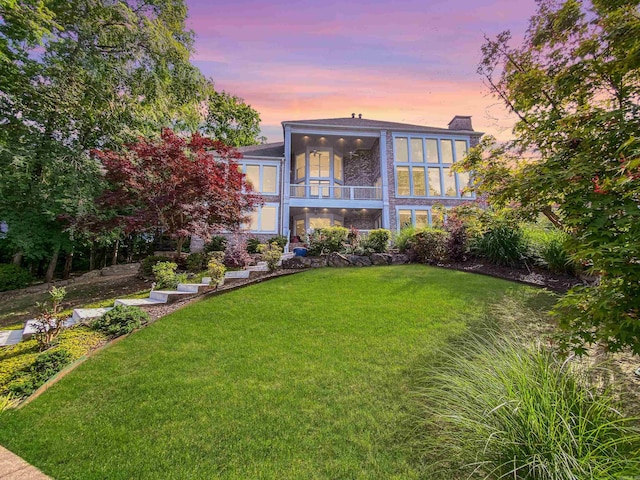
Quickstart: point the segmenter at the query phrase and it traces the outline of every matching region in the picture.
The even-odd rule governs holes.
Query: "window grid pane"
[[[410,193],[409,171],[408,167],[399,167],[395,170],[397,171],[397,176],[398,190],[397,194],[400,196],[409,196]]]
[[[276,216],[277,208],[274,206],[263,206],[261,210],[261,231],[276,231]]]
[[[426,139],[427,161],[430,163],[439,163],[438,153],[437,140],[433,139]]]
[[[400,228],[404,228],[410,226],[412,226],[412,214],[411,210],[399,210],[398,214],[399,218],[399,222]]]
[[[396,158],[396,162],[408,162],[408,139],[405,137],[397,137],[395,143],[396,150],[395,152]]]
[[[453,163],[453,146],[451,140],[441,140],[441,145],[442,163],[447,164]]]
[[[416,228],[420,228],[429,226],[428,225],[428,211],[424,210],[415,210],[415,224]]]
[[[273,166],[263,166],[263,178],[262,193],[277,193],[277,167]]]
[[[453,197],[457,196],[455,178],[450,168],[443,168],[443,174],[444,184],[445,196],[453,196]]]
[[[422,138],[411,138],[411,162],[416,163],[424,163],[423,147]]]
[[[439,168],[428,168],[429,195],[430,196],[437,197],[441,196],[440,170]]]
[[[456,161],[462,161],[466,155],[467,153],[467,145],[466,141],[462,140],[456,140],[455,142],[456,154]]]
[[[260,167],[257,165],[246,165],[246,178],[252,185],[254,190],[260,192]]]
[[[412,171],[413,179],[413,196],[426,196],[425,170],[423,167],[413,167]]]

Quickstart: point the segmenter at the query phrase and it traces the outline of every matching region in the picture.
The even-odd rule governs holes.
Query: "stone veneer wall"
[[[375,228],[376,224],[376,219],[381,215],[381,211],[373,212],[369,211],[365,212],[359,211],[349,211],[345,214],[344,221],[344,226],[347,228],[353,227],[360,230],[362,229],[366,230],[370,230]]]
[[[393,139],[392,132],[387,132],[387,143],[386,147],[387,157],[387,169],[389,189],[389,218],[391,231],[397,231],[398,223],[396,212],[396,207],[407,206],[421,206],[430,207],[437,203],[446,207],[453,207],[470,200],[469,198],[459,199],[455,198],[447,199],[413,198],[396,198],[396,186],[394,165],[393,146]],[[479,143],[480,135],[472,135],[469,142],[471,147],[475,146]]]
[[[357,156],[350,157],[348,152],[345,152],[343,161],[344,165],[344,184],[348,186],[373,186],[380,175],[380,156],[379,141],[377,139],[370,150],[357,150]]]

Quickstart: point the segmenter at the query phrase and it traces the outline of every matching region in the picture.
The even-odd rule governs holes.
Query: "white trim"
[[[247,167],[251,166],[259,168],[258,186],[254,185],[254,191],[263,195],[270,196],[279,196],[280,176],[280,162],[261,162],[259,163],[250,161],[243,161],[238,163],[242,168],[242,173],[246,175]],[[264,183],[264,167],[276,167],[276,176],[274,190],[269,192],[263,191]]]
[[[387,132],[383,130],[380,133],[379,141],[380,153],[380,172],[382,187],[383,210],[382,215],[382,228],[390,229],[390,210],[389,187],[387,163]]]

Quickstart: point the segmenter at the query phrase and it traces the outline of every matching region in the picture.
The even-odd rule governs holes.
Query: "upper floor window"
[[[252,164],[245,164],[243,167],[243,173],[245,173],[247,179],[252,185],[255,191],[261,193],[274,195],[278,194],[278,168],[276,165]]]
[[[399,136],[394,138],[394,150],[396,185],[396,195],[410,197],[472,197],[471,192],[462,192],[470,183],[470,176],[468,172],[456,173],[450,168],[454,163],[461,160],[466,156],[468,149],[468,141],[463,139],[431,138],[412,136]]]
[[[295,183],[299,183],[311,184],[315,181],[327,181],[330,185],[337,184],[342,184],[344,172],[343,171],[343,158],[330,148],[314,148],[308,147],[305,153],[299,153],[295,155]]]

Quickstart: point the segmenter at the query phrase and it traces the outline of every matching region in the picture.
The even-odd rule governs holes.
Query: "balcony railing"
[[[344,186],[338,185],[334,186],[322,185],[309,185],[297,184],[290,186],[290,195],[292,198],[323,199],[354,200],[382,200],[382,188],[375,186]]]

